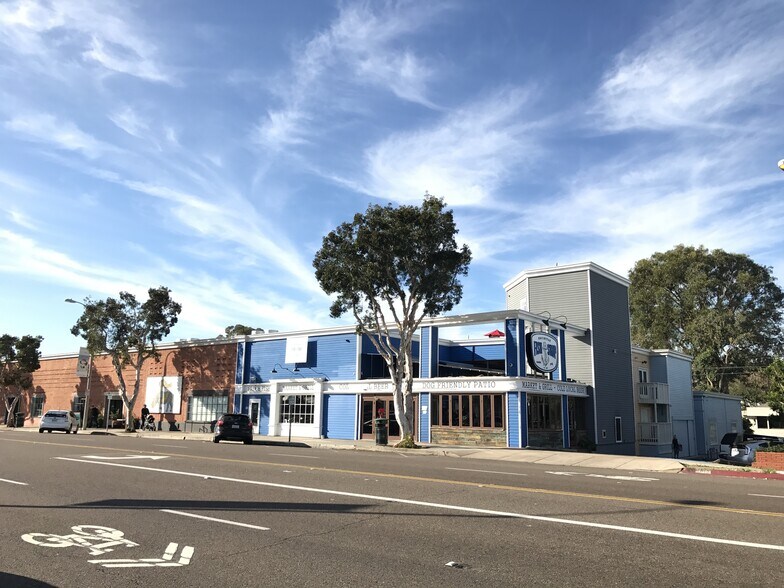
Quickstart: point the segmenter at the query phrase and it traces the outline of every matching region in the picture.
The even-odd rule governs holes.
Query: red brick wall
[[[134,416],[138,418],[145,399],[147,377],[166,376],[183,376],[181,412],[166,415],[164,420],[175,420],[180,424],[186,419],[188,398],[194,390],[229,391],[229,408],[232,404],[236,359],[236,343],[223,343],[221,344],[185,346],[160,350],[160,360],[145,360],[140,377],[139,393],[134,408]],[[33,375],[33,389],[23,394],[16,411],[26,414],[24,426],[35,426],[39,420],[29,418],[32,394],[44,394],[44,411],[52,409],[71,409],[75,396],[84,396],[87,379],[76,377],[77,356],[40,359],[41,367]],[[89,405],[96,405],[103,414],[105,394],[109,392],[119,392],[118,379],[110,358],[104,355],[94,357],[90,380]],[[123,375],[129,396],[132,395],[135,376],[134,369],[124,369]],[[19,392],[0,388],[0,398],[4,399],[4,395]]]
[[[784,452],[766,452],[756,451],[754,465],[755,468],[780,470],[784,471]]]

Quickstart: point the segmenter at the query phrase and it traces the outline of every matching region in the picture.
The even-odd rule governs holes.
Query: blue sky
[[[144,299],[147,288],[166,284],[184,308],[171,339],[215,336],[233,322],[280,331],[343,324],[328,317],[329,301],[315,281],[311,262],[324,234],[371,203],[419,203],[426,190],[445,199],[474,255],[459,313],[503,309],[503,283],[521,270],[590,260],[625,276],[635,261],[681,243],[746,253],[781,276],[783,264],[784,176],[775,166],[784,153],[784,2],[474,1],[468,2],[186,1],[0,1],[0,333],[43,335],[44,354],[75,352],[81,342],[68,333],[81,310],[63,299],[104,298],[125,289]]]

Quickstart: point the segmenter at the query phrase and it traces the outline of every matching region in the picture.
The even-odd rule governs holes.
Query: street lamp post
[[[85,391],[85,400],[82,412],[82,424],[84,429],[88,429],[88,412],[90,391],[91,375],[93,365],[92,364],[93,357],[90,352],[88,366],[88,372]],[[73,303],[82,305],[86,310],[86,305],[83,303],[68,297],[65,301],[67,303]]]

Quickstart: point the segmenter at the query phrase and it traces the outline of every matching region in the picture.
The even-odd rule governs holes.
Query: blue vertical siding
[[[357,419],[356,406],[357,408],[357,395],[349,394],[325,394],[323,398],[323,433],[325,438],[338,439],[354,439],[355,435],[355,426]]]
[[[419,396],[420,413],[419,418],[419,441],[423,443],[430,443],[430,425],[431,421],[430,406],[430,393],[421,393]]]
[[[237,343],[237,350],[235,372],[235,383],[239,385],[243,383],[243,377],[245,376],[244,363],[244,351],[245,343]]]
[[[257,433],[261,435],[268,435],[270,426],[270,413],[271,395],[265,394],[266,395],[261,395],[260,400],[259,427]]]
[[[516,377],[525,372],[521,370],[520,359],[520,351],[519,347],[520,343],[519,322],[517,319],[507,319],[505,322],[505,341],[506,363],[506,375],[510,377]]]
[[[520,442],[520,420],[519,397],[519,393],[515,392],[509,392],[507,395],[507,415],[508,437],[508,446],[517,448],[521,447]]]
[[[431,349],[432,327],[426,326],[421,328],[420,341],[421,346],[420,349],[420,378],[428,378],[432,377],[431,366]]]
[[[519,407],[520,431],[520,447],[528,447],[527,418],[527,393],[524,392],[520,394]]]
[[[353,380],[357,378],[356,369],[356,340],[354,335],[340,334],[310,337],[308,343],[307,362],[295,364],[285,364],[286,338],[256,341],[249,344],[248,375],[247,383],[257,383],[280,379],[325,377],[331,380]],[[278,373],[272,373],[273,367]],[[292,371],[296,368],[297,372]]]
[[[270,408],[271,396],[268,394],[258,395],[260,394],[245,394],[239,401],[239,396],[235,400],[235,405],[234,412],[250,415],[250,402],[256,400],[260,401],[259,414],[259,425],[258,430],[253,432],[258,434],[265,435],[269,435],[270,415]]]
[[[565,331],[559,330],[554,330],[550,332],[558,338],[558,357],[557,368],[553,373],[553,380],[566,381],[567,379],[566,364],[566,346],[565,341],[566,335]]]

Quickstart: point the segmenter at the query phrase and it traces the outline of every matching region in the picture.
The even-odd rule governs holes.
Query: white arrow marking
[[[161,558],[125,559],[110,559],[88,560],[89,563],[95,563],[108,568],[131,567],[179,567],[189,565],[194,552],[194,548],[190,546],[184,546],[177,561],[172,561],[177,551],[178,543],[169,543]]]
[[[90,459],[105,460],[127,460],[142,459],[159,460],[167,458],[168,456],[147,455],[125,456],[103,456],[87,455],[82,457]]]
[[[659,481],[655,478],[635,477],[631,476],[615,475],[588,474],[586,473],[586,477],[602,478],[618,480],[633,481],[641,481],[645,482],[650,481]]]

